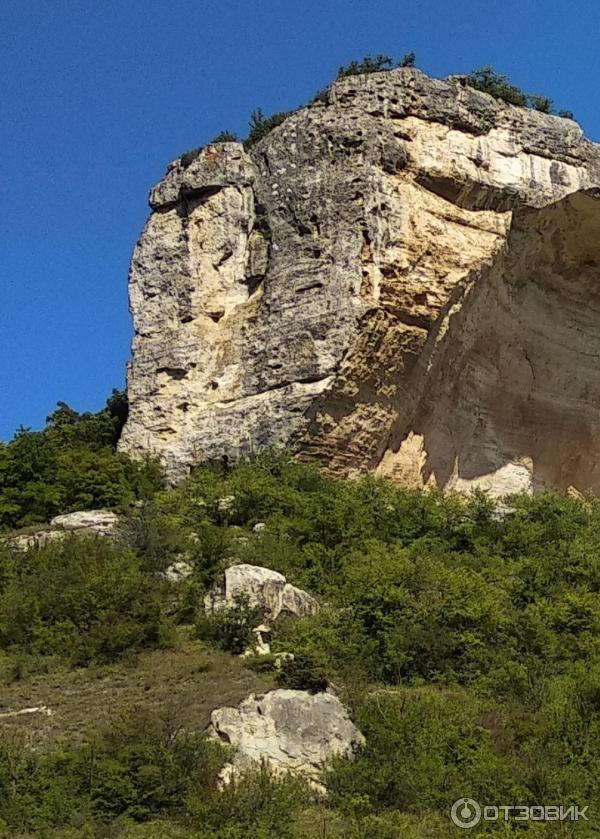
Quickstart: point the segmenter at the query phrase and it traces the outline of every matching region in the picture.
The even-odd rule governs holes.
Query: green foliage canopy
[[[126,395],[115,390],[99,413],[78,413],[61,401],[48,418],[46,428],[38,433],[24,428],[19,429],[9,444],[0,443],[0,528],[15,528],[46,522],[55,515],[80,509],[115,508],[124,509],[138,498],[149,495],[160,486],[162,479],[158,466],[151,462],[135,462],[125,455],[116,452],[116,444],[127,415]]]

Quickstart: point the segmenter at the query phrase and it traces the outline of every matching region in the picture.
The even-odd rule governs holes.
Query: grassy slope
[[[235,705],[251,692],[265,692],[274,686],[273,675],[256,673],[244,666],[242,660],[217,650],[207,649],[201,642],[189,640],[189,630],[180,630],[179,644],[176,648],[140,652],[113,664],[74,669],[62,666],[47,673],[25,674],[19,680],[14,680],[14,665],[6,660],[0,683],[0,712],[45,705],[54,712],[50,717],[40,714],[0,719],[0,729],[18,728],[27,732],[36,749],[46,749],[59,742],[76,743],[97,730],[110,726],[118,717],[140,709],[170,719],[175,727],[204,731],[210,720],[210,713],[216,706]]]

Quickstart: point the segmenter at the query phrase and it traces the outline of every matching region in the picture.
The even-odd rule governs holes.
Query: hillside
[[[153,489],[122,510],[119,537],[69,534],[22,551],[8,530],[0,554],[1,741],[0,812],[6,837],[194,837],[198,839],[277,839],[309,836],[372,839],[449,836],[449,806],[462,795],[489,802],[576,802],[598,812],[599,749],[600,509],[598,502],[551,495],[513,497],[510,506],[495,506],[489,499],[404,489],[374,477],[351,483],[325,478],[316,468],[273,452],[234,467],[202,466],[178,489]],[[249,769],[237,786],[218,791],[218,773],[231,752],[204,736],[213,709],[283,686],[320,692],[329,683],[342,699],[366,740],[353,759],[334,760],[325,777],[329,795],[325,799],[298,780]],[[225,568],[243,563],[277,571],[318,599],[318,613],[274,623],[270,655],[239,658],[255,619],[242,602],[212,617],[205,614],[204,594]],[[557,836],[590,836],[584,821],[560,826]],[[294,653],[296,664],[278,671],[274,663],[278,652]],[[179,579],[163,572],[184,560],[189,574]]]

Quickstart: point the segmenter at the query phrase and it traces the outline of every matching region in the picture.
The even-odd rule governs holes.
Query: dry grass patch
[[[16,681],[10,667],[5,667],[4,681],[0,681],[0,714],[32,707],[47,706],[52,712],[51,716],[40,713],[0,718],[0,736],[9,729],[18,728],[28,733],[33,746],[46,749],[58,741],[77,743],[90,732],[109,726],[122,716],[136,713],[158,715],[171,727],[201,730],[208,725],[211,711],[218,706],[238,704],[249,693],[269,690],[275,685],[271,674],[257,673],[246,667],[241,659],[210,649],[184,635],[177,648],[140,653],[116,664],[75,670],[59,667],[49,672],[26,675]]]

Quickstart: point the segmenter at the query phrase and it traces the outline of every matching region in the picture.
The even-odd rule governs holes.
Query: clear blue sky
[[[573,110],[589,136],[600,139],[598,102],[600,6],[595,0],[504,0],[499,4],[469,0],[406,0],[118,0],[5,0],[0,10],[0,439],[8,439],[19,424],[39,428],[59,398],[80,410],[97,410],[113,387],[123,385],[131,331],[125,290],[129,256],[147,214],[146,191],[162,174],[168,161],[226,128],[244,135],[249,113],[259,105],[266,113],[299,105],[331,80],[339,64],[368,53],[385,52],[397,56],[414,49],[418,66],[437,77],[490,63],[528,91],[547,93],[559,107]]]

